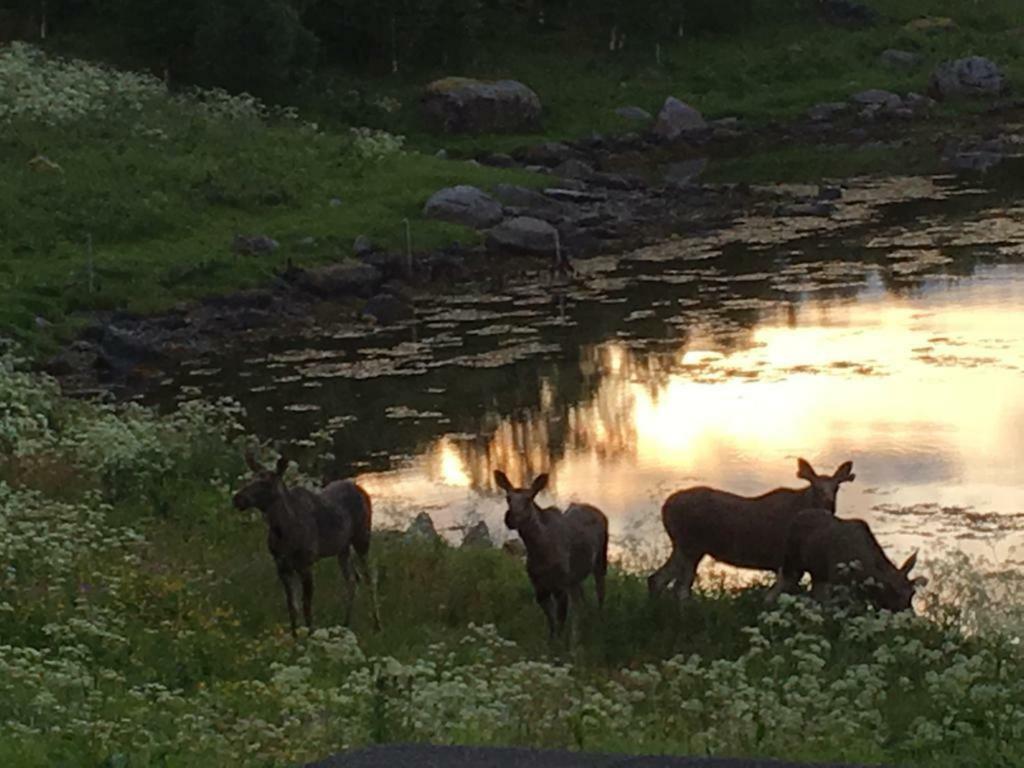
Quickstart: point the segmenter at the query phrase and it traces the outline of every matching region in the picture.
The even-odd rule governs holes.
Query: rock
[[[104,328],[101,342],[101,346],[106,353],[120,359],[137,361],[152,360],[160,357],[159,351],[153,346],[152,342],[141,335],[109,325]]]
[[[881,63],[894,69],[910,70],[920,65],[924,58],[919,54],[897,49],[887,49],[880,54],[879,59]]]
[[[542,194],[555,200],[575,204],[601,202],[606,200],[608,196],[604,193],[591,190],[583,190],[571,189],[564,187],[545,188]]]
[[[653,117],[648,111],[636,106],[625,106],[615,110],[616,115],[628,121],[637,123],[648,124],[653,121]]]
[[[506,206],[528,209],[537,208],[549,208],[558,204],[539,192],[525,187],[502,183],[495,186],[492,191],[494,197]]]
[[[870,26],[876,23],[878,19],[878,13],[862,3],[851,0],[820,0],[819,11],[823,20],[833,25],[850,28]]]
[[[424,208],[424,215],[430,218],[442,220],[479,229],[483,229],[496,225],[502,218],[502,208],[498,202],[478,188],[467,185],[459,185],[453,187],[443,188],[430,197]]]
[[[707,123],[702,115],[698,110],[674,97],[669,96],[666,100],[658,116],[657,121],[653,129],[654,134],[662,139],[669,141],[674,141],[684,135],[704,131],[707,127]]]
[[[702,174],[707,166],[708,162],[707,158],[696,158],[693,159],[671,163],[666,166],[663,177],[666,183],[672,186],[679,187],[685,186],[691,183]]]
[[[422,114],[430,130],[448,133],[467,133],[471,134],[532,132],[540,129],[542,106],[538,94],[522,83],[514,80],[484,81],[458,77],[450,77],[432,82],[427,86],[421,101]]]
[[[353,295],[367,297],[372,296],[382,279],[381,272],[370,264],[362,263],[341,263],[310,270],[299,270],[295,282],[298,288],[322,298],[334,298]]]
[[[956,24],[950,17],[923,17],[909,22],[903,27],[907,30],[913,32],[935,32],[948,31],[956,28]]]
[[[919,110],[930,109],[936,105],[935,99],[913,92],[909,92],[904,98],[904,103],[912,109]]]
[[[548,255],[554,253],[557,231],[554,226],[538,218],[525,216],[521,216],[505,220],[487,233],[487,246],[489,250],[496,251],[508,250],[533,254]]]
[[[554,174],[563,178],[582,180],[584,181],[592,177],[595,172],[593,166],[580,160],[574,159],[569,159],[554,168]]]
[[[448,153],[446,149],[442,148],[437,151],[434,156],[439,159],[448,160]]]
[[[943,99],[973,97],[995,97],[1004,94],[1008,88],[1005,78],[997,64],[979,55],[941,63],[932,74],[929,85],[929,94],[937,99]]]
[[[521,154],[524,162],[533,165],[552,167],[564,162],[576,156],[575,152],[567,144],[560,142],[543,142],[543,143],[527,147]]]
[[[436,529],[434,523],[430,515],[426,512],[420,512],[408,527],[405,533],[405,538],[413,540],[424,540],[432,542],[442,540]]]
[[[236,234],[232,241],[232,249],[235,253],[253,255],[273,252],[279,248],[279,244],[276,240],[265,235],[248,235]]]
[[[818,192],[817,196],[819,200],[837,200],[842,198],[843,192],[841,187],[829,186],[820,186]]]
[[[43,371],[55,377],[62,377],[96,368],[98,357],[98,351],[92,343],[80,340],[72,343],[68,348],[62,350],[45,362],[42,367]]]
[[[484,521],[478,521],[476,524],[466,529],[461,544],[461,548],[492,548],[493,544],[488,527]]]
[[[947,163],[956,170],[965,171],[984,172],[1002,163],[1006,158],[1004,154],[1000,152],[985,150],[960,151],[946,159]]]
[[[510,155],[502,153],[487,153],[479,158],[479,162],[483,165],[500,168],[510,168],[516,166],[516,161]]]
[[[855,94],[851,97],[851,101],[861,106],[891,109],[899,108],[902,104],[902,100],[900,96],[892,92],[880,89],[869,89]]]
[[[829,121],[838,115],[845,112],[849,109],[849,105],[844,102],[824,102],[816,104],[809,109],[807,114],[812,121],[821,122]]]
[[[512,538],[505,541],[502,546],[502,551],[511,556],[521,558],[526,556],[526,547],[522,540],[518,538]]]
[[[636,174],[595,172],[588,181],[592,184],[610,189],[625,191],[640,189],[646,186],[644,179]]]
[[[355,238],[353,245],[353,254],[358,258],[362,259],[373,253],[376,249],[371,240],[366,235],[360,235]]]
[[[381,293],[368,300],[362,310],[362,315],[372,317],[379,325],[389,325],[414,319],[415,312],[412,306],[396,296],[386,293]]]

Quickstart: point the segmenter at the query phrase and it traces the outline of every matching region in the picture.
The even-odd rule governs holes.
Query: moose
[[[858,519],[838,519],[825,509],[806,509],[796,515],[789,530],[784,558],[778,573],[778,580],[767,597],[771,603],[783,592],[791,592],[797,587],[804,573],[809,571],[812,581],[812,596],[821,601],[828,600],[834,583],[853,587],[876,607],[893,611],[913,610],[912,602],[916,589],[928,585],[927,577],[910,578],[909,574],[918,560],[916,551],[898,568],[887,557],[865,521]]]
[[[494,477],[496,485],[505,492],[508,506],[505,516],[505,525],[512,530],[517,530],[526,548],[526,569],[538,603],[546,615],[550,642],[563,629],[568,615],[570,601],[582,606],[584,599],[582,583],[589,575],[593,575],[598,605],[603,606],[608,562],[608,522],[606,516],[596,507],[586,504],[571,504],[564,513],[555,507],[539,508],[534,499],[548,485],[549,475],[542,474],[535,478],[528,488],[515,488],[502,470],[495,470]]]
[[[672,552],[666,563],[648,578],[649,595],[656,596],[671,582],[675,581],[680,600],[689,597],[699,563],[707,555],[733,566],[778,572],[786,550],[788,530],[798,513],[809,508],[823,509],[834,516],[839,486],[855,479],[850,461],[841,464],[832,475],[819,475],[802,457],[798,462],[797,476],[810,484],[804,489],[780,488],[756,497],[746,497],[704,486],[677,491],[668,497],[661,510],[663,524],[672,544]]]
[[[304,621],[307,627],[312,630],[313,565],[322,558],[337,556],[347,593],[345,624],[350,623],[359,575],[350,561],[350,549],[355,551],[363,573],[370,582],[374,627],[380,629],[379,612],[368,565],[372,518],[372,502],[365,490],[351,480],[333,481],[317,492],[302,487],[286,487],[284,476],[290,462],[282,456],[273,470],[261,465],[252,452],[247,450],[244,458],[254,477],[233,496],[233,504],[237,510],[260,509],[268,529],[267,545],[276,565],[278,576],[284,589],[293,637],[297,635],[297,619],[293,593],[293,577],[297,574],[301,580]]]

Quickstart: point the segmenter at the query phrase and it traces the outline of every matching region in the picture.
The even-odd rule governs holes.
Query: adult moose
[[[608,524],[606,516],[596,507],[586,504],[571,504],[564,513],[554,507],[540,509],[534,499],[548,484],[548,474],[540,474],[528,488],[515,488],[501,469],[493,473],[496,485],[505,492],[508,506],[505,516],[505,524],[509,529],[517,530],[526,548],[526,569],[537,599],[547,618],[550,641],[563,628],[568,614],[570,601],[583,605],[582,581],[593,574],[598,605],[603,605],[607,564]]]
[[[290,461],[282,456],[273,470],[262,466],[251,451],[244,455],[254,477],[233,496],[233,505],[240,510],[256,508],[261,511],[268,530],[267,544],[285,593],[293,637],[297,635],[297,619],[293,593],[293,577],[297,574],[301,579],[304,621],[312,629],[313,566],[320,558],[337,557],[347,592],[345,623],[350,623],[356,591],[355,581],[359,578],[350,561],[350,550],[355,550],[364,574],[370,582],[374,626],[379,629],[380,622],[375,593],[367,564],[372,522],[372,505],[369,495],[351,480],[332,481],[318,492],[299,487],[287,488],[283,478]]]
[[[840,584],[854,588],[875,606],[892,611],[912,610],[912,602],[916,589],[928,585],[927,577],[910,578],[909,574],[918,560],[916,551],[898,569],[887,557],[865,521],[857,519],[837,519],[826,510],[810,509],[801,511],[795,518],[788,534],[786,551],[776,584],[767,596],[772,602],[784,591],[792,591],[799,583],[804,573],[810,572],[812,580],[812,595],[820,601],[828,600],[833,584]]]
[[[780,488],[756,497],[746,497],[704,486],[680,490],[669,496],[662,506],[662,522],[672,543],[672,552],[665,564],[648,578],[650,595],[656,596],[674,579],[681,600],[689,596],[699,563],[706,556],[737,567],[776,571],[781,567],[790,526],[799,511],[810,508],[825,509],[834,516],[839,485],[855,479],[850,461],[841,464],[832,475],[818,475],[806,460],[800,458],[797,476],[810,484],[804,489]]]

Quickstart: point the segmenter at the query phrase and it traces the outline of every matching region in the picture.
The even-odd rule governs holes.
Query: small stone
[[[919,54],[897,49],[887,49],[880,54],[879,59],[881,63],[894,69],[910,70],[920,65],[924,58]]]
[[[366,235],[360,235],[355,238],[353,245],[353,253],[358,258],[364,258],[376,250],[371,240]]]
[[[615,110],[616,115],[630,122],[643,123],[649,123],[653,120],[653,116],[647,111],[637,106],[625,106]]]

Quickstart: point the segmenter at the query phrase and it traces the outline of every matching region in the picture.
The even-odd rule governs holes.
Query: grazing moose
[[[795,589],[806,571],[812,577],[812,595],[821,602],[828,599],[833,583],[855,587],[869,601],[877,607],[894,611],[912,610],[912,601],[916,589],[928,585],[927,577],[908,578],[917,560],[916,551],[898,568],[888,559],[866,522],[858,519],[837,519],[826,510],[808,509],[796,515],[789,532],[785,555],[776,584],[767,597],[773,602],[781,592]]]
[[[268,548],[274,560],[285,594],[293,636],[297,635],[297,620],[293,594],[293,575],[298,574],[301,580],[304,618],[307,627],[312,628],[313,565],[321,558],[336,556],[346,585],[347,597],[345,624],[350,622],[359,575],[350,562],[350,549],[354,549],[364,573],[370,582],[374,627],[380,629],[379,611],[367,561],[371,535],[372,509],[370,497],[361,487],[349,480],[331,482],[318,492],[302,488],[288,488],[282,479],[290,461],[282,457],[273,471],[262,466],[251,452],[246,452],[246,463],[256,476],[233,496],[233,505],[240,510],[259,508],[268,527]]]
[[[528,488],[514,488],[503,471],[496,470],[493,475],[497,486],[505,492],[508,506],[505,516],[505,524],[509,529],[517,530],[526,548],[526,568],[538,602],[547,617],[550,641],[563,628],[568,614],[570,599],[579,605],[583,604],[582,582],[593,573],[598,605],[603,605],[607,564],[608,524],[606,516],[596,507],[585,504],[571,504],[564,513],[553,507],[542,509],[535,504],[535,498],[548,484],[548,474],[539,475]]]
[[[672,552],[667,562],[648,578],[649,593],[655,597],[674,579],[681,600],[689,596],[699,563],[706,555],[738,567],[777,571],[782,564],[790,525],[799,512],[812,507],[825,509],[834,514],[839,485],[854,480],[851,461],[841,464],[833,475],[818,475],[806,460],[798,459],[797,477],[808,481],[809,486],[803,489],[780,488],[756,497],[746,497],[707,487],[696,487],[679,491],[669,496],[662,506],[662,521],[672,544]]]

